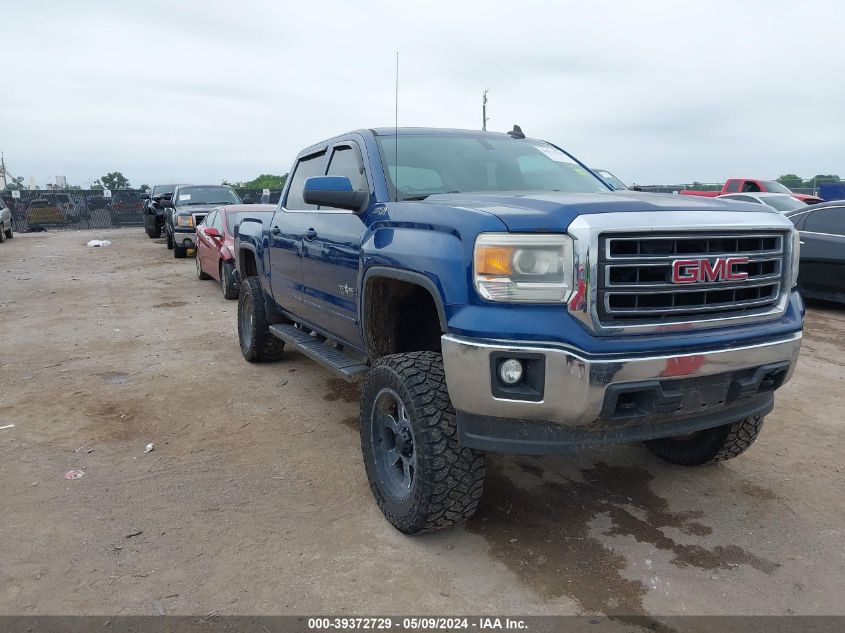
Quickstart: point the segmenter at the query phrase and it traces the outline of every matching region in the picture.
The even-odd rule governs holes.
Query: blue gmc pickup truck
[[[554,144],[526,137],[516,126],[509,134],[420,128],[359,130],[310,146],[298,155],[275,214],[240,222],[236,244],[240,288],[238,327],[242,355],[249,361],[275,361],[288,344],[349,380],[365,374],[360,412],[363,459],[373,495],[386,518],[400,531],[410,534],[451,526],[473,515],[482,494],[485,452],[561,454],[606,444],[641,442],[667,462],[692,466],[728,460],[748,449],[773,406],[773,393],[789,379],[799,355],[804,310],[796,288],[799,240],[789,220],[751,205],[700,198],[614,191],[585,165]]]

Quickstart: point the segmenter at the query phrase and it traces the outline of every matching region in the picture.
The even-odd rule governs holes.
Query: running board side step
[[[269,326],[270,332],[275,336],[315,361],[331,370],[340,377],[348,381],[352,381],[359,375],[368,371],[369,367],[360,360],[351,357],[334,347],[326,345],[322,339],[310,336],[307,332],[290,324],[274,324]]]

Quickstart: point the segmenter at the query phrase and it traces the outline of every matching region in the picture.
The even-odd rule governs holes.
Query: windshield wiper
[[[433,195],[452,194],[458,194],[462,192],[455,190],[454,191],[440,192],[435,192],[428,194],[413,196],[403,197],[401,201],[417,201],[424,200],[429,197]]]

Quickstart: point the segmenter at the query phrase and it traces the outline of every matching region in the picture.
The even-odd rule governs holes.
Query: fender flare
[[[364,318],[367,286],[372,277],[388,278],[411,283],[422,287],[430,294],[437,310],[440,327],[442,332],[447,332],[447,320],[442,297],[436,285],[428,276],[417,272],[385,266],[376,265],[367,269],[362,280],[362,290],[360,300],[360,318],[365,341],[366,339],[366,322]]]

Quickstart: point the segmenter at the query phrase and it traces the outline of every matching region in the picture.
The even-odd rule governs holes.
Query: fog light
[[[503,361],[499,367],[499,376],[503,383],[509,385],[517,384],[523,378],[523,365],[521,361],[517,359],[508,359]]]

